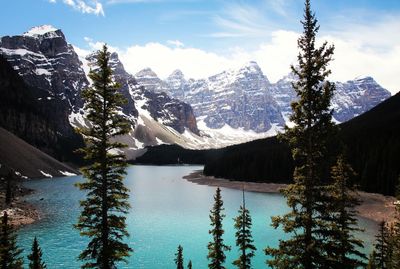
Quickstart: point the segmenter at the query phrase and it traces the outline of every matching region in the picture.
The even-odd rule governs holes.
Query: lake
[[[179,244],[183,246],[185,264],[192,260],[193,268],[207,268],[207,244],[211,238],[208,233],[210,227],[209,211],[213,204],[214,187],[203,186],[188,182],[181,178],[195,170],[202,169],[202,166],[130,166],[127,170],[126,185],[131,191],[130,201],[132,208],[127,220],[128,229],[131,236],[126,241],[135,251],[129,259],[129,264],[120,264],[117,268],[132,268],[161,269],[176,268],[174,261],[174,255]],[[35,194],[25,198],[42,211],[43,218],[34,224],[23,227],[18,231],[18,238],[19,246],[24,248],[24,257],[30,252],[33,237],[37,235],[48,268],[79,268],[80,262],[75,259],[86,245],[87,239],[80,237],[78,231],[73,228],[80,211],[79,200],[84,199],[84,193],[75,188],[74,183],[82,180],[81,176],[26,181],[25,186],[36,190]],[[246,207],[250,210],[253,221],[253,227],[252,231],[257,249],[256,255],[253,259],[254,268],[268,268],[265,264],[266,257],[263,250],[267,245],[276,246],[279,239],[286,235],[281,231],[273,229],[270,225],[270,217],[284,213],[287,209],[285,200],[280,194],[246,193]],[[242,191],[222,188],[222,193],[226,216],[223,224],[225,231],[224,240],[229,245],[233,247],[227,254],[226,268],[236,268],[231,264],[239,254],[235,242],[233,223],[242,200]],[[370,253],[376,226],[374,222],[362,218],[359,225],[367,230],[362,236],[366,243],[365,253]]]

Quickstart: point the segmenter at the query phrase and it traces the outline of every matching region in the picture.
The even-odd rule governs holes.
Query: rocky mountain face
[[[143,81],[149,89],[168,92],[172,96],[191,104],[198,119],[205,122],[207,127],[215,129],[222,128],[225,124],[237,129],[251,130],[260,133],[282,129],[286,123],[290,125],[289,116],[292,110],[290,105],[297,97],[291,83],[296,79],[292,73],[275,83],[270,83],[256,62],[250,62],[241,68],[234,70],[228,70],[205,79],[196,80],[192,79],[186,80],[181,70],[176,70],[164,81],[158,78],[152,70],[146,69],[138,73],[147,78],[146,80],[138,80],[139,84]],[[336,91],[332,101],[332,107],[334,111],[334,119],[338,122],[344,122],[367,111],[391,96],[390,92],[384,89],[371,78],[367,77],[353,80],[344,83],[336,82]]]
[[[12,108],[17,119],[10,122],[5,128],[59,160],[77,162],[78,156],[72,152],[77,148],[81,147],[83,143],[81,136],[77,135],[69,122],[69,115],[79,110],[84,105],[80,96],[80,90],[89,85],[80,61],[72,46],[68,44],[62,31],[47,25],[36,27],[21,35],[0,37],[0,53],[18,74],[33,95],[25,101],[31,103],[35,110],[42,112],[41,120],[31,114],[25,118],[23,108],[19,106]],[[21,86],[18,91],[22,91],[25,86]],[[16,128],[16,126],[25,126]],[[17,120],[20,124],[16,124]]]
[[[363,78],[357,78],[344,83],[340,82],[335,82],[336,90],[332,99],[331,106],[334,110],[333,117],[338,122],[345,122],[369,110],[377,105],[391,96],[390,92],[382,87],[371,77],[367,77]],[[297,98],[296,94],[291,85],[295,78],[293,74],[291,74],[280,80],[270,88],[272,94],[279,104],[286,118],[291,112],[290,103]]]
[[[14,36],[5,36],[0,39],[0,53],[10,62],[13,67],[28,85],[41,89],[48,92],[52,98],[56,98],[67,101],[69,110],[77,109],[83,105],[80,95],[80,90],[88,86],[89,84],[78,56],[71,45],[67,43],[66,39],[62,31],[50,26],[35,27],[22,35]]]
[[[178,70],[174,71],[165,81],[153,78],[145,82],[148,84],[153,83],[150,88],[167,91],[173,97],[183,100],[191,105],[195,112],[196,117],[204,121],[209,128],[218,129],[226,125],[236,129],[251,130],[261,133],[266,132],[273,127],[283,127],[285,123],[279,105],[268,91],[270,84],[258,65],[254,62],[250,62],[238,70],[228,70],[205,79],[197,80],[185,80],[183,73]]]
[[[145,68],[134,75],[135,78],[139,85],[143,86],[144,87],[148,90],[153,92],[157,92],[157,93],[165,91],[167,89],[167,85],[160,79],[154,71],[149,68]]]
[[[182,134],[187,129],[195,134],[199,134],[195,117],[191,106],[176,99],[172,98],[163,91],[154,91],[150,84],[146,86],[138,84],[138,79],[126,72],[121,62],[118,57],[118,53],[111,53],[110,64],[115,79],[121,86],[120,90],[127,100],[127,104],[123,106],[123,112],[131,119],[135,119],[139,116],[140,112],[144,110],[155,120],[164,125],[172,128]],[[94,63],[94,54],[87,56],[89,63]],[[133,122],[133,126],[135,126],[134,121]]]
[[[39,68],[35,66],[35,61],[44,66],[46,61],[42,55],[29,49],[35,49],[40,44],[40,40],[34,40],[29,37],[25,39],[21,37],[4,37],[0,39],[0,45],[6,44],[8,48],[0,47],[0,85],[1,105],[0,126],[10,131],[19,137],[43,151],[60,160],[70,162],[79,162],[79,157],[75,154],[73,154],[73,150],[82,146],[83,142],[82,138],[75,133],[68,120],[68,116],[72,108],[70,100],[57,89],[50,87],[50,83],[45,79],[45,74],[38,75],[37,73],[44,72],[45,68]],[[18,44],[22,47],[17,49]],[[47,67],[52,68],[48,64]],[[36,71],[39,69],[43,71]],[[34,79],[36,76],[38,80]],[[47,77],[51,81],[51,78]]]
[[[3,114],[2,126],[51,155],[64,161],[66,155],[70,156],[75,148],[82,146],[82,138],[74,132],[73,127],[87,126],[85,119],[84,104],[80,96],[81,90],[91,85],[87,76],[88,67],[93,61],[93,54],[82,62],[72,46],[67,41],[62,31],[51,26],[41,26],[33,28],[22,35],[0,37],[0,55],[5,58],[0,64],[11,66],[7,72],[15,72],[14,78],[19,81],[18,87],[11,87],[15,84],[7,79],[14,76],[7,74],[0,78],[0,84],[7,85],[0,90],[16,94],[18,102],[27,103],[38,113],[26,112],[24,106],[9,106],[7,113]],[[187,130],[194,134],[199,134],[194,114],[190,105],[169,97],[166,93],[153,91],[138,85],[134,77],[126,72],[116,53],[112,53],[110,62],[114,75],[115,80],[121,84],[121,90],[127,101],[122,110],[131,123],[132,129],[130,136],[121,138],[132,149],[142,148],[146,145],[155,145],[161,143],[173,143],[175,138]],[[59,154],[59,150],[53,150],[60,145],[61,140],[66,141],[62,148],[65,154]],[[157,128],[162,131],[155,132],[152,128]],[[40,114],[41,120],[33,115]]]
[[[362,78],[358,78],[344,83],[336,82],[336,92],[332,101],[332,106],[334,109],[334,116],[337,121],[344,122],[349,120],[368,111],[390,97],[391,97],[391,93],[382,87],[371,77],[366,77]]]

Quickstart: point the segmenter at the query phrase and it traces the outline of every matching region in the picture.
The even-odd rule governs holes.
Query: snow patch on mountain
[[[35,37],[47,34],[47,33],[51,33],[56,31],[59,30],[51,25],[40,25],[42,26],[37,26],[32,28],[28,31],[23,34],[23,36],[28,36]]]

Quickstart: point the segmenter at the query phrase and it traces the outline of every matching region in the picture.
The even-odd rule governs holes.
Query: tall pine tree
[[[12,226],[7,222],[9,221],[7,212],[4,210],[3,216],[1,220],[0,235],[0,263],[1,269],[23,269],[23,260],[21,256],[22,250],[17,247],[16,242],[16,235],[14,230]]]
[[[192,269],[192,262],[190,259],[187,267],[188,269]]]
[[[123,182],[127,163],[123,154],[114,153],[125,146],[121,143],[111,142],[111,138],[128,133],[128,125],[126,120],[117,112],[125,101],[123,97],[118,91],[119,85],[113,81],[112,72],[109,65],[110,55],[105,44],[96,57],[96,69],[90,71],[89,76],[93,82],[93,86],[83,91],[82,96],[85,101],[85,107],[90,128],[78,130],[85,136],[86,147],[82,150],[88,163],[82,170],[86,181],[77,185],[80,189],[87,192],[86,200],[81,201],[82,211],[76,226],[82,236],[90,237],[90,242],[78,258],[84,262],[81,268],[94,268],[107,269],[116,268],[116,262],[125,261],[130,254],[131,249],[123,240],[128,234],[125,221],[130,206],[127,200],[129,196],[128,191]]]
[[[393,247],[393,259],[392,263],[394,268],[400,268],[400,175],[399,178],[396,193],[397,202],[396,203],[396,215],[394,224]]]
[[[32,247],[32,251],[30,255],[28,255],[28,260],[30,261],[29,265],[29,269],[43,269],[47,268],[45,264],[42,259],[42,251],[39,245],[36,236],[33,241]]]
[[[397,194],[396,210],[396,214],[395,219],[393,223],[388,224],[382,221],[379,226],[379,232],[376,237],[375,249],[373,253],[375,257],[370,257],[369,263],[377,268],[392,269],[396,269],[400,268],[400,177],[399,182],[397,187],[396,196]]]
[[[210,217],[212,229],[208,232],[213,236],[213,241],[208,243],[208,248],[209,252],[207,258],[211,261],[208,265],[208,269],[226,269],[223,265],[226,259],[226,255],[225,255],[224,251],[229,251],[230,247],[224,244],[223,235],[224,233],[222,221],[225,216],[223,213],[224,210],[223,205],[223,201],[221,195],[221,191],[219,187],[216,189],[216,193],[214,197],[214,203],[213,207],[210,212]]]
[[[350,165],[346,163],[343,155],[339,155],[336,165],[332,167],[332,175],[333,184],[326,187],[326,200],[324,205],[328,205],[322,218],[325,222],[327,226],[323,234],[325,239],[325,249],[327,258],[324,263],[323,268],[345,268],[349,269],[363,267],[365,266],[364,260],[367,258],[364,253],[360,251],[364,246],[362,240],[356,238],[355,233],[364,231],[358,227],[355,207],[361,203],[356,194],[356,189],[349,184],[350,178],[355,174]]]
[[[238,216],[234,219],[235,221],[234,227],[237,230],[235,234],[236,238],[236,246],[238,246],[240,251],[240,255],[238,259],[233,262],[233,265],[240,269],[248,269],[252,268],[251,264],[251,260],[254,255],[255,250],[256,252],[256,247],[254,246],[251,232],[252,222],[251,216],[249,211],[246,207],[245,202],[245,195],[243,189],[242,196],[242,204],[238,212]]]
[[[184,265],[182,264],[184,264],[183,255],[183,248],[180,244],[177,249],[177,253],[175,255],[175,261],[174,259],[176,266],[176,268],[179,269],[184,269]]]
[[[334,89],[334,85],[325,80],[330,73],[328,65],[332,58],[334,50],[334,46],[328,46],[326,42],[320,47],[316,48],[315,39],[319,28],[315,14],[311,11],[310,0],[306,0],[305,4],[302,36],[298,40],[298,46],[300,50],[298,57],[298,66],[292,66],[292,72],[299,78],[292,84],[299,99],[291,104],[293,113],[289,119],[296,124],[293,128],[287,128],[283,138],[288,141],[292,151],[292,155],[295,162],[294,183],[288,186],[283,192],[291,211],[283,216],[273,217],[272,221],[275,228],[282,226],[284,231],[290,235],[290,239],[280,240],[278,248],[266,248],[266,254],[272,256],[267,262],[272,268],[296,268],[313,269],[322,267],[326,258],[323,248],[324,242],[320,233],[324,228],[325,224],[318,219],[324,209],[322,179],[326,174],[327,147],[330,136],[334,129],[330,104]]]
[[[376,267],[376,268],[383,269],[394,269],[391,267],[392,249],[390,238],[391,238],[390,231],[385,221],[381,221],[379,224],[379,228],[378,233],[376,237],[375,249],[373,253],[374,255],[373,259],[371,259],[369,263]]]

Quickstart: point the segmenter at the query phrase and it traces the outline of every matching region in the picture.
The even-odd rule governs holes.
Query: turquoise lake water
[[[179,244],[183,246],[184,251],[185,265],[191,258],[194,268],[207,268],[207,244],[211,238],[208,233],[209,227],[209,211],[213,203],[214,187],[202,186],[188,182],[181,177],[195,170],[203,169],[201,166],[130,166],[127,170],[126,186],[131,190],[130,201],[132,208],[127,220],[128,229],[131,235],[126,241],[134,250],[128,264],[120,264],[117,268],[175,269],[174,255]],[[24,257],[29,253],[34,235],[37,236],[43,251],[43,255],[49,269],[56,268],[79,268],[80,264],[76,259],[80,252],[86,245],[86,239],[79,236],[79,232],[73,228],[80,211],[78,201],[84,198],[84,194],[75,187],[74,183],[82,180],[80,176],[27,181],[25,186],[37,190],[35,194],[25,198],[41,210],[43,217],[39,222],[21,228],[18,233],[19,246],[24,248]],[[280,230],[275,230],[270,225],[270,217],[284,213],[287,209],[284,198],[279,194],[267,194],[246,192],[246,205],[251,212],[253,220],[253,236],[258,249],[253,260],[254,268],[268,268],[265,264],[266,257],[263,250],[267,245],[276,246],[279,238],[284,238],[284,233]],[[222,188],[222,193],[226,215],[224,223],[225,234],[224,238],[226,243],[233,248],[227,254],[226,268],[235,268],[231,262],[237,257],[239,252],[235,246],[233,220],[241,203],[242,191]],[[376,223],[361,218],[359,225],[367,230],[362,236],[366,243],[365,253],[370,253],[372,241],[376,230]]]

